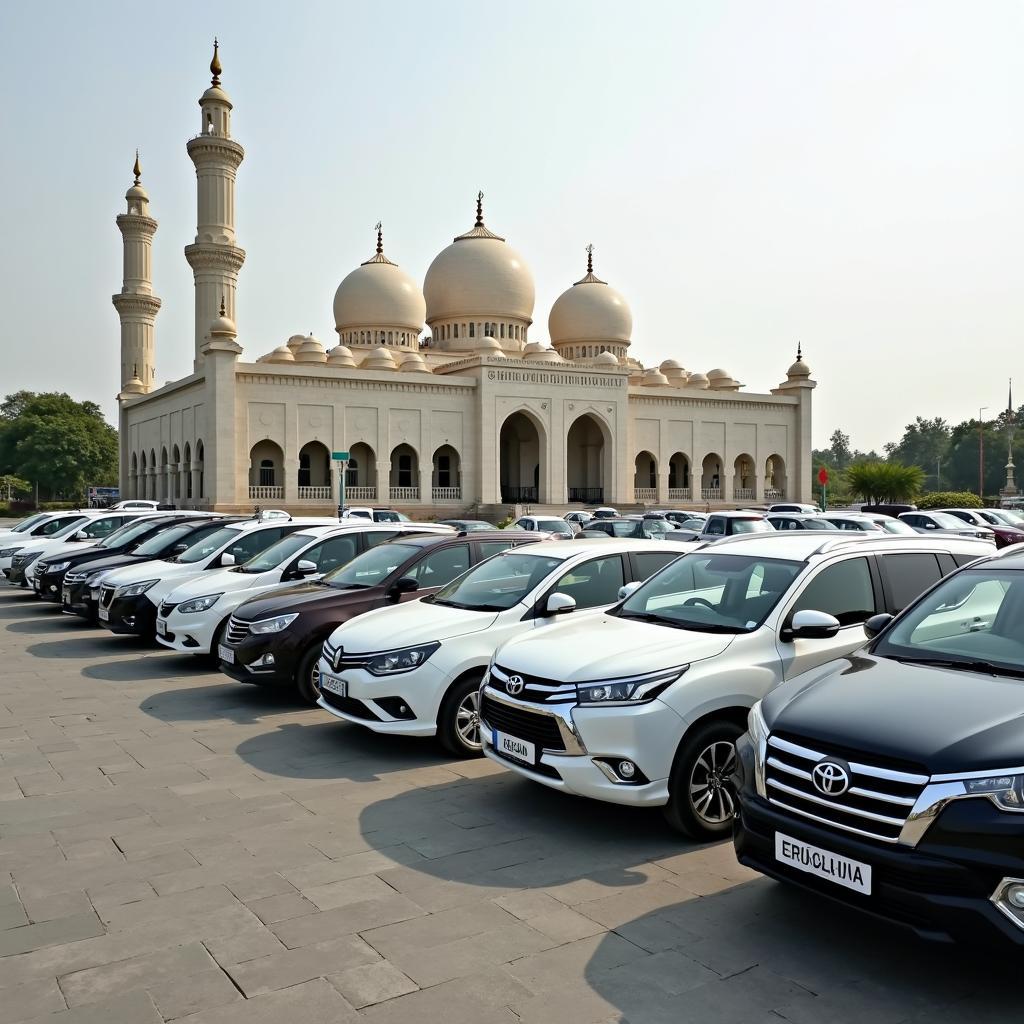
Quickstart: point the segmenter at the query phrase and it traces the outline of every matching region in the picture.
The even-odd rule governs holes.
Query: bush
[[[916,503],[921,510],[945,508],[979,508],[984,507],[980,498],[972,492],[937,492],[926,495],[918,499]]]
[[[49,502],[39,502],[39,510],[48,512],[57,511],[71,510],[84,507],[82,503],[71,502],[67,501],[53,501]]]

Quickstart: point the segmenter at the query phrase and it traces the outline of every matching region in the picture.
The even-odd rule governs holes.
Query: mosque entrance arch
[[[543,426],[530,414],[521,411],[512,414],[502,424],[499,437],[499,476],[501,501],[505,503],[538,503],[546,500],[546,495],[541,495],[541,481],[545,478],[546,446],[546,436]]]
[[[604,501],[605,489],[611,485],[611,462],[612,448],[606,426],[596,417],[589,413],[585,413],[572,422],[566,438],[566,473],[569,501],[596,504]]]

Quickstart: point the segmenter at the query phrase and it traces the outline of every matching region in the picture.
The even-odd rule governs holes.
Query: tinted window
[[[935,554],[923,553],[885,554],[877,557],[888,590],[889,612],[899,612],[910,604],[927,589],[934,585],[943,575]]]
[[[318,545],[314,546],[300,556],[301,560],[313,561],[317,566],[318,572],[327,572],[347,563],[358,553],[358,541],[351,533],[330,538]]]
[[[122,522],[120,518],[115,517],[96,520],[87,524],[82,531],[90,538],[102,538],[107,536],[112,533],[121,526]]]
[[[384,544],[365,551],[348,563],[325,576],[324,581],[341,589],[372,587],[379,584],[401,564],[418,552],[418,548],[397,542],[392,544]]]
[[[645,580],[670,562],[679,557],[677,553],[672,551],[663,552],[637,552],[631,554],[636,579]]]
[[[624,582],[622,562],[620,555],[615,555],[591,560],[578,565],[560,578],[554,586],[554,591],[565,594],[574,598],[578,609],[591,608],[614,603],[618,598],[618,591]]]
[[[834,616],[844,626],[862,622],[875,613],[875,602],[868,562],[866,558],[853,558],[834,564],[823,569],[812,579],[795,602],[792,611],[817,610]]]
[[[469,568],[469,546],[463,543],[431,552],[403,574],[418,580],[421,588],[440,587],[450,582]]]
[[[188,543],[194,542],[203,532],[194,532],[191,526],[184,524],[160,530],[157,534],[138,546],[135,550],[135,555],[150,556],[155,556],[165,551],[168,545],[172,546],[186,537]],[[218,528],[212,526],[207,532]]]
[[[481,559],[485,559],[508,549],[513,546],[512,542],[492,541],[480,542]]]
[[[225,553],[233,555],[236,564],[247,561],[281,538],[285,532],[292,532],[279,527],[262,530],[255,530],[244,534],[234,543],[227,548]]]
[[[365,534],[365,543],[367,548],[371,548],[399,536],[400,531],[376,531]]]
[[[540,584],[560,563],[562,559],[508,552],[481,563],[463,577],[440,591],[433,599],[436,604],[481,610],[499,611],[513,606]],[[533,547],[544,547],[544,545],[529,545]]]
[[[64,531],[70,526],[85,521],[85,517],[79,516],[72,517],[62,517],[46,523],[37,530],[33,530],[33,534],[39,534],[43,536],[52,536]]]
[[[705,527],[705,532],[710,535],[724,535],[725,531],[725,525],[724,520],[716,518],[711,518],[707,523]]]

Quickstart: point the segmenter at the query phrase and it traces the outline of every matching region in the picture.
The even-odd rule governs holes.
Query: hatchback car
[[[910,928],[929,938],[1024,945],[1024,727],[1021,716],[1024,681],[1024,556],[1009,551],[962,568],[920,597],[893,621],[886,615],[867,621],[870,645],[794,678],[755,704],[749,715],[749,732],[738,743],[739,816],[733,837],[739,861],[765,874]]]

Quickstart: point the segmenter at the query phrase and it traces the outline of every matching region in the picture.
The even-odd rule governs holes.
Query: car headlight
[[[223,594],[223,592],[204,596],[183,602],[177,606],[177,611],[185,614],[202,612],[207,610],[215,604]]]
[[[106,578],[113,570],[96,570],[98,571],[87,572],[83,579],[91,585],[96,585]]]
[[[281,615],[266,619],[253,622],[250,625],[250,631],[254,634],[271,634],[279,632],[286,628],[298,617],[298,613],[292,613]]]
[[[577,684],[577,703],[582,706],[598,706],[602,707],[645,704],[652,701],[688,670],[689,665],[683,665],[651,674],[598,681]]]
[[[40,572],[62,572],[68,569],[70,565],[70,561],[64,561],[62,562],[45,564],[41,564],[37,567]]]
[[[965,779],[963,783],[969,796],[985,796],[1003,810],[1019,812],[1024,812],[1024,775],[997,775],[992,777]]]
[[[32,552],[21,555],[19,560],[22,567],[25,567],[34,563],[40,556],[41,552]]]
[[[160,581],[156,579],[143,581],[117,588],[117,597],[132,597],[139,596],[147,592],[153,586]]]
[[[0,550],[0,557],[12,557],[16,552],[20,550],[20,547],[8,547]]]
[[[370,658],[366,666],[368,672],[378,676],[396,674],[410,671],[419,667],[441,646],[439,642],[432,643],[383,653]]]
[[[769,731],[762,712],[762,701],[758,700],[752,707],[748,715],[748,730],[755,749],[755,787],[758,794],[762,797],[766,797],[765,769]]]

